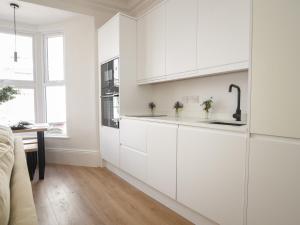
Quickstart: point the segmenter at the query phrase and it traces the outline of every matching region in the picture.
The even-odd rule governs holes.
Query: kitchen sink
[[[238,122],[233,122],[219,121],[210,121],[206,123],[213,124],[221,125],[236,126],[242,126],[246,125],[246,123]]]
[[[150,115],[126,115],[129,117],[145,117],[150,118],[161,117],[165,117],[168,115],[152,115],[148,114]]]

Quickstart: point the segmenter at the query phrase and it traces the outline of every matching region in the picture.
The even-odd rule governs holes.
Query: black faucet
[[[229,87],[229,92],[232,92],[232,89],[233,87],[237,89],[238,93],[237,100],[237,107],[236,111],[233,115],[233,118],[237,119],[235,120],[237,121],[241,121],[241,114],[240,103],[241,95],[241,91],[239,86],[234,84],[231,84]]]

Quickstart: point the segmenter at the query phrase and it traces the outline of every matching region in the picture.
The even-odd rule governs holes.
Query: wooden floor
[[[39,221],[39,225],[190,225],[191,223],[136,189],[106,169],[55,165],[46,165],[45,181],[38,181],[36,177],[32,183],[34,197]]]

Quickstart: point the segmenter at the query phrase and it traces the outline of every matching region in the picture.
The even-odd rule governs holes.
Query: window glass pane
[[[54,37],[48,37],[47,41],[48,45],[47,47],[48,55],[48,79],[51,81],[60,81],[64,79],[64,63],[63,44],[63,37],[61,36],[58,36]]]
[[[33,80],[33,42],[32,37],[18,35],[16,40],[17,45],[18,61],[14,62],[15,40],[13,34],[4,33],[0,33],[0,79],[21,80]]]
[[[35,122],[34,98],[34,90],[32,89],[19,89],[20,93],[20,94],[17,95],[15,99],[9,101],[1,104],[0,107],[0,121],[4,123],[11,124],[18,123],[16,122],[23,121],[27,121],[33,123]]]
[[[49,86],[47,87],[46,87],[47,109],[47,124],[48,122],[50,126],[49,133],[52,134],[65,134],[66,130],[65,128],[66,120],[66,112],[65,91],[65,86]]]

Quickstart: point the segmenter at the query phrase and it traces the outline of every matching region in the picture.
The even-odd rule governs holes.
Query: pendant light
[[[13,8],[14,12],[14,32],[15,38],[14,36],[15,40],[15,45],[14,58],[14,62],[17,62],[18,59],[16,43],[17,36],[16,25],[16,16],[15,12],[17,8],[18,10],[19,6],[19,5],[15,3],[10,3],[10,6]]]

